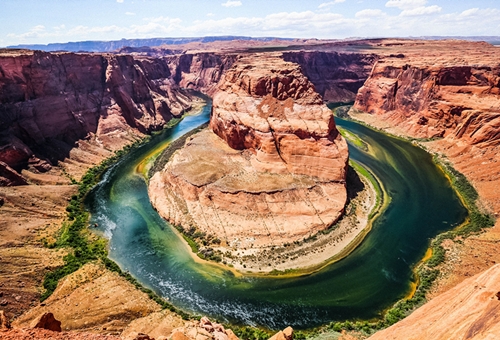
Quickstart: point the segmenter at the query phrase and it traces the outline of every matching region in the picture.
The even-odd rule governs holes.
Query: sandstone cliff
[[[203,52],[199,53],[181,54],[172,56],[168,56],[164,58],[168,65],[172,76],[172,80],[182,88],[188,88],[200,91],[210,96],[216,91],[218,83],[226,70],[230,68],[237,58],[237,54],[229,53],[225,54],[219,53],[214,53]]]
[[[354,102],[358,91],[363,85],[370,74],[372,67],[376,60],[376,55],[368,53],[351,53],[331,51],[327,52],[317,51],[309,52],[287,52],[282,55],[285,60],[299,64],[304,73],[315,86],[316,90],[326,102]]]
[[[496,339],[500,333],[500,293],[498,289],[500,282],[500,265],[495,265],[491,269],[465,281],[429,302],[405,319],[390,327],[373,335],[370,340],[408,339],[431,339],[435,340],[460,339]]]
[[[17,171],[29,167],[33,172],[40,173],[48,171],[61,160],[68,158],[71,150],[78,145],[78,141],[84,139],[105,150],[115,150],[132,141],[144,133],[162,128],[164,124],[174,116],[179,116],[190,107],[191,96],[178,88],[170,78],[171,74],[167,64],[163,60],[142,58],[136,59],[130,56],[61,53],[53,54],[36,51],[10,51],[0,54],[0,161],[8,165],[2,167],[2,173],[11,173],[3,176],[6,183],[18,183],[8,179],[12,177],[12,169]]]
[[[399,135],[424,138],[435,137],[433,141],[423,143],[429,150],[443,155],[472,183],[479,193],[481,207],[498,218],[495,226],[481,234],[456,242],[444,242],[447,261],[440,268],[441,274],[431,296],[435,296],[452,288],[454,289],[424,306],[409,317],[373,338],[395,339],[404,338],[470,338],[479,339],[496,336],[499,332],[495,325],[494,286],[497,279],[498,267],[488,268],[499,261],[498,246],[500,239],[500,196],[497,189],[500,184],[500,156],[498,149],[500,138],[500,50],[488,44],[456,41],[425,42],[419,41],[383,41],[378,45],[384,50],[365,85],[361,88],[356,99],[355,108],[369,113],[351,112],[354,117],[374,126]],[[484,274],[473,280],[467,280],[457,288],[453,287],[465,279],[484,270]],[[466,292],[465,300],[461,292]]]
[[[439,52],[431,52],[431,46],[427,46],[418,53],[418,49],[408,43],[406,54],[383,55],[376,63],[368,79],[360,90],[356,98],[355,108],[362,111],[383,116],[382,119],[398,126],[411,136],[423,138],[449,136],[456,139],[466,140],[468,144],[498,145],[500,138],[500,66],[498,49],[486,43],[473,43],[441,42]]]
[[[301,72],[297,64],[286,62],[276,56],[253,56],[240,58],[224,76],[213,99],[213,108],[209,131],[204,131],[190,138],[183,149],[174,154],[164,170],[154,175],[150,182],[149,191],[153,204],[164,218],[177,225],[181,225],[186,229],[193,228],[219,239],[224,247],[235,248],[249,248],[268,247],[302,239],[332,225],[342,214],[346,200],[345,179],[348,154],[346,142],[337,131],[331,111],[325,106],[313,86]]]

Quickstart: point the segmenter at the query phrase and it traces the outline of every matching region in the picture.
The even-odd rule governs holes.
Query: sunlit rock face
[[[241,57],[223,76],[213,97],[213,106],[209,129],[190,137],[183,148],[174,154],[163,170],[152,176],[149,189],[152,203],[164,218],[187,229],[192,227],[218,238],[228,247],[266,247],[302,239],[332,225],[343,213],[346,200],[345,180],[348,157],[347,144],[337,131],[331,111],[326,107],[313,85],[301,72],[300,67],[277,56],[255,55],[251,57]]]

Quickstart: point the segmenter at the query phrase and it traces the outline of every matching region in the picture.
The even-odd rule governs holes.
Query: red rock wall
[[[298,63],[301,67],[302,71],[315,86],[316,91],[322,96],[325,101],[332,102],[353,102],[359,89],[364,83],[368,77],[375,62],[376,56],[372,54],[344,53],[313,51],[311,52],[288,52],[283,54],[283,58],[287,61]]]
[[[199,53],[197,54],[185,54],[170,56],[166,56],[165,59],[170,69],[173,81],[181,87],[193,89],[204,93],[210,96],[215,92],[217,84],[226,70],[230,68],[234,62],[238,59],[238,55],[234,54]]]
[[[387,58],[379,61],[374,68],[370,77],[358,93],[354,107],[359,110],[378,115],[384,115],[384,119],[402,128],[410,135],[423,138],[447,136],[464,140],[471,144],[499,145],[500,139],[500,64],[494,65],[454,66],[434,64],[413,66],[411,62],[407,63],[395,62]]]
[[[210,128],[231,147],[238,150],[247,149],[256,155],[253,167],[263,171],[309,175],[328,181],[344,182],[345,178],[348,155],[346,143],[336,128],[332,113],[323,103],[321,96],[315,91],[315,87],[301,72],[297,64],[284,61],[277,57],[256,57],[251,59],[242,59],[229,70],[219,84],[218,91],[214,96]]]
[[[170,78],[171,74],[167,63],[160,59],[135,58],[131,56],[61,53],[54,54],[37,51],[24,51],[20,53],[0,54],[0,160],[17,170],[27,166],[30,157],[49,158],[52,163],[67,157],[69,152],[78,140],[89,137],[89,134],[104,135],[128,129],[134,130],[138,134],[160,129],[172,116],[180,114],[190,107],[190,96],[182,91],[178,87]],[[107,119],[116,114],[117,119]]]

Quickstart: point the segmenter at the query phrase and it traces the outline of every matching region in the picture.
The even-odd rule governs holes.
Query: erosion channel
[[[200,114],[186,117],[177,125],[152,138],[150,142],[128,154],[115,166],[109,170],[87,199],[87,206],[92,215],[92,224],[97,223],[99,229],[110,241],[110,257],[142,283],[184,310],[234,323],[257,325],[279,330],[291,324],[295,328],[310,328],[334,320],[357,319],[371,319],[409,292],[415,279],[412,268],[425,254],[431,238],[462,223],[468,214],[442,172],[434,163],[430,155],[406,141],[394,138],[351,121],[336,118],[337,125],[360,138],[369,146],[366,152],[349,143],[350,158],[370,169],[382,183],[390,198],[388,206],[374,222],[372,230],[361,244],[346,258],[308,276],[279,278],[238,276],[220,266],[195,261],[188,247],[177,231],[161,218],[151,206],[144,177],[144,165],[152,154],[166,147],[168,143],[208,121],[211,107],[209,100]]]

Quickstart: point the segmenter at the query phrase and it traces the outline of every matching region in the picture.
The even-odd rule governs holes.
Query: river
[[[412,268],[424,255],[431,239],[441,232],[454,228],[466,218],[467,212],[442,172],[433,162],[429,154],[406,141],[394,138],[351,121],[336,119],[338,125],[359,137],[369,145],[368,153],[349,144],[350,157],[369,168],[382,183],[391,199],[387,209],[374,221],[373,228],[364,241],[346,258],[312,275],[293,278],[273,278],[237,277],[217,266],[195,262],[177,232],[157,214],[150,204],[145,180],[140,169],[144,160],[176,138],[208,121],[210,114],[210,100],[199,115],[186,117],[176,126],[152,138],[151,142],[128,154],[104,175],[103,179],[87,198],[87,206],[92,215],[92,223],[98,223],[100,230],[110,241],[110,258],[117,262],[124,271],[128,271],[143,284],[185,311],[201,314],[226,322],[261,326],[273,329],[281,329],[289,325],[295,328],[311,328],[334,320],[357,319],[371,319],[409,292],[414,278]]]

